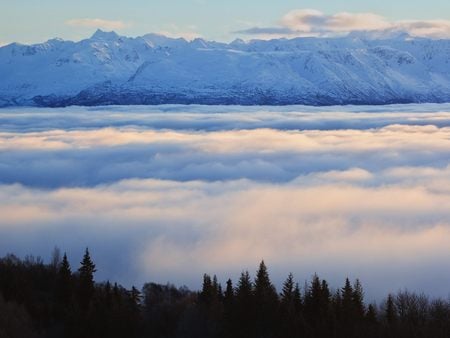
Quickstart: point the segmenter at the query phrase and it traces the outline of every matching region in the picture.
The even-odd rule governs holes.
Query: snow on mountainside
[[[113,32],[97,31],[91,38],[76,42],[53,39],[41,44],[31,45],[11,44],[0,48],[0,106],[19,105],[54,106],[79,105],[128,104],[192,103],[207,104],[301,104],[318,105],[341,104],[376,104],[422,102],[450,102],[450,40],[434,40],[410,37],[406,35],[388,37],[354,34],[341,38],[311,38],[281,39],[268,41],[254,40],[247,42],[236,40],[229,44],[207,41],[200,39],[189,41],[150,34],[135,38],[122,37]]]

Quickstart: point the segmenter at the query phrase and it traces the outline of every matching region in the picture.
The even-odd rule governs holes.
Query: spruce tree
[[[293,275],[294,274],[290,273],[287,278],[283,285],[281,296],[281,300],[282,304],[289,304],[293,303],[294,299],[294,282]]]
[[[346,278],[345,284],[341,291],[341,302],[340,321],[340,325],[343,337],[354,337],[354,315],[355,314],[354,307],[354,300],[353,302],[354,293],[353,288],[348,278]]]
[[[354,296],[354,293],[353,288],[348,278],[346,278],[345,284],[341,291],[342,313],[343,316],[347,318],[351,318],[353,314],[354,304],[353,300]]]
[[[236,298],[241,302],[247,302],[252,298],[253,286],[248,270],[244,272],[242,272],[239,280],[236,292]]]
[[[79,269],[78,268],[79,276],[79,291],[80,303],[82,308],[86,308],[89,304],[94,294],[95,289],[94,284],[94,273],[96,272],[95,265],[91,259],[88,248],[86,248],[84,256]]]
[[[372,324],[376,324],[377,322],[377,313],[376,308],[373,304],[369,304],[367,311],[365,316],[368,323]]]
[[[234,294],[233,283],[230,278],[227,281],[227,285],[225,289],[225,292],[223,296],[223,304],[225,308],[225,311],[231,311],[234,301]]]
[[[307,287],[307,291],[305,297],[305,314],[310,322],[321,321],[320,314],[321,313],[320,308],[321,308],[322,288],[320,279],[317,274],[314,274],[309,287]]]
[[[234,337],[235,331],[234,321],[235,317],[234,309],[235,299],[235,293],[233,288],[233,284],[231,279],[227,279],[225,291],[223,297],[223,301],[224,313],[223,317],[224,321],[223,326],[223,337],[230,337],[230,338]]]
[[[60,308],[67,310],[67,306],[68,306],[71,300],[72,296],[72,274],[69,262],[68,261],[66,253],[65,252],[63,258],[59,266],[57,277],[57,287],[56,285],[57,298]]]
[[[254,315],[255,307],[253,293],[253,285],[248,271],[246,271],[241,273],[240,279],[239,279],[236,291],[235,302],[234,309],[235,307],[235,314],[233,323],[233,327],[236,328],[236,336],[240,338],[246,338],[254,336],[254,322],[255,318]]]
[[[258,337],[264,337],[274,335],[276,323],[278,322],[278,296],[275,288],[270,280],[267,268],[263,260],[261,261],[256,276],[254,286],[254,293],[256,309],[256,314],[257,318],[255,323]]]
[[[264,261],[261,261],[259,268],[257,272],[254,285],[255,285],[254,290],[255,297],[258,302],[276,302],[278,298],[275,288],[271,282],[269,276],[266,265],[265,265]]]
[[[303,306],[302,300],[300,288],[298,283],[296,283],[295,286],[293,293],[294,304],[296,312],[299,313],[302,311],[302,304]]]
[[[356,279],[353,289],[353,297],[352,295],[354,309],[355,313],[356,319],[360,320],[363,319],[365,312],[364,299],[364,295],[362,286],[359,280],[360,279]]]
[[[211,278],[208,274],[204,274],[203,279],[202,290],[200,293],[199,297],[199,301],[207,307],[209,307],[211,304],[213,300],[214,296],[214,291],[213,284]]]
[[[214,275],[213,278],[212,283],[212,287],[213,291],[214,299],[218,301],[220,300],[221,301],[223,297],[222,288],[221,284],[219,283],[216,275]]]
[[[299,316],[298,317],[297,306],[299,305],[295,304],[299,301],[300,294],[300,290],[298,289],[298,285],[294,286],[294,279],[292,273],[290,273],[287,278],[283,285],[281,294],[280,315],[280,336],[287,338],[291,338],[298,337],[300,333]]]
[[[397,318],[397,314],[394,298],[392,295],[393,294],[389,294],[386,301],[385,312],[385,317],[388,324],[391,325],[395,323]]]

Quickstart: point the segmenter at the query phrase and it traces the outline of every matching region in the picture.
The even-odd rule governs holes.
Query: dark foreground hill
[[[23,261],[12,254],[0,259],[0,338],[62,337],[93,338],[135,337],[172,338],[184,337],[201,338],[288,338],[292,337],[329,338],[389,337],[402,338],[450,338],[450,301],[441,299],[430,300],[426,295],[402,291],[389,296],[379,305],[365,303],[362,285],[357,279],[353,284],[347,279],[342,288],[333,289],[315,274],[307,285],[300,287],[289,274],[279,293],[271,283],[266,265],[262,261],[254,279],[245,271],[235,283],[229,279],[223,286],[215,277],[204,274],[202,290],[198,292],[191,291],[184,287],[178,288],[170,284],[164,285],[147,282],[140,291],[134,287],[128,289],[109,281],[101,283],[94,282],[96,267],[87,249],[78,270],[72,270],[65,255],[62,260],[57,249],[50,264],[45,264],[40,258],[28,257]]]

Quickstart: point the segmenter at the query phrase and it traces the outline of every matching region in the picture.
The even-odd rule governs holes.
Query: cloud
[[[150,129],[154,130],[163,129],[195,131],[213,131],[247,129],[308,130],[336,130],[351,129],[358,130],[362,129],[379,128],[394,124],[413,125],[433,125],[439,127],[445,127],[450,126],[450,104],[409,104],[405,105],[375,106],[331,106],[327,107],[295,106],[278,107],[206,106],[197,105],[183,106],[174,105],[156,106],[75,107],[46,109],[38,108],[11,108],[0,110],[0,131],[13,132],[45,131],[51,129],[71,130],[82,129],[99,129],[107,127],[133,127],[139,129]]]
[[[149,107],[128,108],[128,112],[121,112],[122,108],[92,109],[74,108],[55,110],[20,109],[0,113],[0,183],[19,183],[29,186],[48,188],[71,186],[93,186],[131,178],[150,178],[182,181],[197,180],[211,181],[245,179],[266,182],[286,182],[295,180],[298,176],[337,171],[339,177],[341,171],[359,168],[353,175],[363,181],[368,172],[380,172],[391,167],[446,167],[450,152],[450,113],[445,111],[446,105],[423,106],[424,111],[402,112],[403,106],[390,107],[390,112],[374,110],[370,112],[341,112],[335,111],[323,112],[282,108],[258,111],[240,107],[230,108],[228,113],[222,112],[220,107]],[[378,183],[366,177],[367,184]],[[328,174],[320,179],[330,179],[332,175]],[[427,112],[430,108],[438,112]]]
[[[130,285],[153,281],[165,283],[169,281],[199,288],[203,272],[217,273],[220,280],[236,279],[242,269],[254,271],[261,257],[267,261],[274,281],[279,286],[289,271],[293,271],[300,283],[316,271],[334,286],[341,285],[346,276],[362,278],[369,299],[378,299],[390,291],[405,287],[434,295],[447,296],[450,273],[444,267],[450,253],[450,105],[400,105],[383,107],[212,107],[206,106],[115,107],[48,109],[13,108],[0,110],[0,256],[12,251],[23,256],[29,253],[47,256],[55,244],[67,251],[75,270],[86,245],[90,247],[99,271],[98,280],[109,279]]]
[[[106,128],[102,129],[65,131],[59,130],[24,133],[0,133],[0,183],[21,183],[27,185],[43,187],[78,186],[90,186],[130,178],[152,178],[184,181],[195,180],[217,181],[245,178],[258,181],[277,182],[286,182],[294,179],[298,176],[318,172],[359,168],[369,171],[380,171],[392,166],[423,166],[429,164],[440,167],[445,166],[450,155],[450,127],[392,125],[380,129],[358,130],[327,130],[283,131],[268,129],[208,132],[149,130]],[[361,178],[364,172],[357,172]]]
[[[290,12],[283,17],[281,21],[282,25],[294,31],[303,32],[346,32],[362,30],[377,30],[390,28],[390,24],[382,17],[378,15],[370,13],[353,13],[343,12],[332,15],[326,15],[319,11],[305,9],[307,10],[295,10]]]
[[[306,186],[299,183],[271,184],[248,181],[206,182],[196,181],[184,182],[153,180],[130,180],[89,188],[65,188],[53,190],[36,190],[17,185],[0,185],[1,206],[0,237],[1,254],[12,251],[22,254],[32,252],[46,256],[55,243],[68,251],[73,264],[78,264],[82,248],[89,245],[99,268],[99,279],[114,278],[127,284],[148,281],[185,283],[194,288],[199,287],[202,272],[218,273],[222,280],[231,275],[234,279],[243,268],[253,269],[262,257],[277,272],[272,275],[278,286],[289,270],[293,271],[301,282],[316,271],[331,281],[332,285],[340,285],[348,273],[367,281],[367,292],[370,298],[381,297],[393,284],[444,296],[448,290],[445,282],[430,287],[428,283],[438,274],[446,281],[450,276],[441,266],[450,254],[448,243],[450,236],[450,194],[427,189],[432,177],[415,185],[398,183],[377,187],[365,187],[343,173],[344,178],[337,183],[317,183]],[[431,270],[429,276],[416,272]]]
[[[409,33],[413,36],[420,36],[434,38],[438,39],[441,38],[450,38],[450,21],[446,20],[439,20],[417,21],[412,20],[408,21],[400,21],[395,24],[399,30],[403,30]]]
[[[77,19],[72,19],[65,22],[67,25],[76,27],[91,28],[98,28],[108,30],[118,30],[126,28],[130,25],[120,20],[108,20],[96,18],[79,18]]]
[[[325,14],[317,10],[311,9],[297,9],[289,12],[281,18],[279,26],[273,27],[255,27],[235,32],[235,33],[247,35],[256,35],[260,37],[279,37],[283,36],[287,37],[306,36],[332,36],[346,34],[361,31],[368,32],[379,31],[387,33],[390,32],[406,32],[412,36],[417,36],[433,38],[450,38],[450,21],[446,20],[414,20],[390,21],[385,17],[372,13],[359,13],[341,12],[330,15]]]

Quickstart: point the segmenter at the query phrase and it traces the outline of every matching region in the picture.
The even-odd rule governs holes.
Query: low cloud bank
[[[406,105],[374,106],[341,106],[321,107],[301,106],[267,107],[217,106],[185,106],[179,105],[150,106],[80,107],[73,107],[52,109],[34,108],[9,108],[0,110],[0,131],[21,133],[33,131],[43,131],[56,129],[67,130],[132,127],[142,129],[161,129],[207,131],[215,131],[249,129],[306,130],[364,129],[385,127],[392,124],[450,126],[450,104],[410,104]]]
[[[447,167],[450,156],[450,127],[394,125],[378,129],[356,130],[321,130],[287,131],[268,129],[219,131],[215,132],[198,131],[151,130],[131,128],[109,128],[85,130],[54,130],[28,133],[0,132],[0,183],[9,184],[18,183],[29,186],[44,188],[83,186],[94,186],[131,178],[150,178],[183,181],[197,180],[210,181],[245,179],[266,182],[289,182],[299,176],[334,170],[342,171],[357,168],[376,173],[394,167]],[[375,179],[366,184],[381,184]]]
[[[193,288],[199,287],[202,273],[217,273],[221,281],[230,276],[236,279],[243,268],[252,271],[264,257],[278,286],[291,270],[301,282],[316,271],[333,285],[341,285],[345,277],[361,277],[370,300],[405,287],[438,296],[447,296],[450,274],[447,268],[450,250],[450,117],[446,105],[425,105],[388,107],[357,110],[351,106],[346,113],[329,107],[327,111],[280,108],[276,110],[234,107],[185,107],[179,106],[134,108],[128,112],[123,107],[87,109],[79,108],[56,110],[0,110],[0,256],[12,251],[21,255],[32,253],[47,257],[55,243],[67,251],[75,269],[85,246],[89,246],[99,269],[98,278],[116,280],[128,285],[147,281],[184,283]]]
[[[365,186],[364,181],[378,179],[375,174],[357,168],[344,172],[335,171],[300,177],[295,181],[284,184],[266,184],[245,180],[207,183],[198,181],[184,182],[153,180],[129,180],[92,188],[64,188],[53,190],[38,190],[17,185],[0,186],[1,207],[0,240],[1,254],[11,251],[21,254],[32,252],[46,256],[55,242],[69,252],[73,264],[77,264],[85,244],[91,248],[99,268],[99,279],[113,278],[127,284],[148,281],[186,283],[191,287],[199,287],[202,272],[217,273],[222,280],[230,275],[235,278],[243,268],[254,270],[258,261],[264,258],[272,269],[274,279],[278,284],[290,270],[302,281],[316,271],[338,286],[348,274],[360,277],[368,287],[368,297],[375,298],[401,287],[425,291],[433,295],[447,296],[450,273],[445,267],[450,250],[448,243],[450,236],[450,169],[424,168],[418,173],[410,168],[393,168],[380,175],[394,183],[376,187]]]

